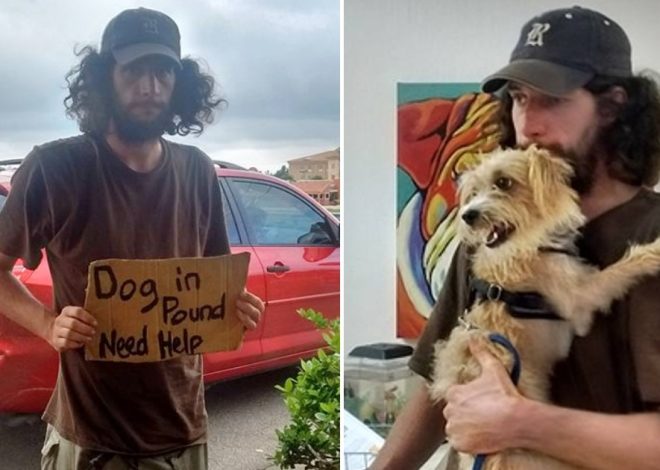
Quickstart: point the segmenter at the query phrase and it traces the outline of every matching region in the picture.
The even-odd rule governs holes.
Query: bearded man
[[[207,430],[201,355],[192,355],[154,363],[122,363],[85,361],[83,347],[95,334],[96,320],[83,307],[89,262],[111,258],[140,259],[215,256],[229,253],[220,190],[212,161],[200,149],[163,140],[162,135],[201,133],[222,100],[214,96],[214,78],[201,72],[197,62],[181,57],[179,28],[171,18],[158,11],[141,8],[121,12],[106,26],[99,51],[89,45],[80,51],[81,62],[68,74],[69,94],[65,100],[68,115],[77,119],[82,135],[39,145],[27,156],[13,178],[12,189],[0,215],[0,300],[4,314],[51,344],[60,354],[60,369],[55,389],[43,417],[48,425],[42,456],[42,469],[109,468],[207,468],[206,434]],[[44,247],[53,279],[54,309],[35,300],[10,273],[17,258],[23,259],[25,266],[33,270],[40,263]],[[247,328],[256,328],[264,308],[261,299],[244,290],[237,303],[238,316]]]
[[[651,189],[657,183],[660,164],[660,99],[655,82],[632,73],[630,42],[624,30],[616,22],[597,11],[578,7],[547,11],[525,22],[507,65],[483,81],[482,91],[499,93],[503,100],[501,108],[502,146],[523,146],[534,144],[557,151],[573,164],[576,174],[573,185],[580,194],[581,209],[587,219],[580,242],[580,256],[602,268],[619,259],[631,244],[650,242],[660,236],[660,196]],[[398,418],[371,469],[417,469],[446,437],[455,450],[475,454],[487,454],[520,447],[553,456],[578,468],[605,470],[657,468],[660,458],[660,345],[656,336],[660,326],[660,278],[656,276],[636,285],[623,300],[614,303],[608,315],[598,315],[588,336],[574,340],[569,357],[555,367],[552,383],[552,404],[536,402],[520,395],[502,364],[481,347],[475,345],[472,352],[482,365],[482,376],[469,383],[450,387],[445,404],[431,402],[427,388],[422,388]],[[409,365],[414,371],[431,381],[434,342],[447,336],[470,301],[469,274],[469,255],[459,246],[440,296]],[[450,453],[447,470],[459,466],[454,453]]]

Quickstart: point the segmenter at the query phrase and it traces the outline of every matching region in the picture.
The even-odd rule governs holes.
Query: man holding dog
[[[660,162],[660,100],[655,82],[632,74],[630,43],[624,31],[613,20],[591,10],[576,7],[545,12],[525,23],[509,64],[483,82],[484,91],[502,93],[503,146],[536,144],[555,150],[573,163],[576,173],[574,186],[580,193],[582,210],[588,219],[580,244],[580,256],[603,268],[618,259],[631,243],[649,242],[660,236],[660,197],[649,190],[657,181]],[[575,340],[569,358],[556,367],[552,387],[553,404],[534,402],[520,395],[502,364],[475,343],[470,349],[482,366],[482,375],[473,382],[452,387],[447,394],[447,404],[432,404],[425,386],[413,397],[397,420],[372,469],[417,469],[446,437],[454,449],[471,454],[491,453],[513,448],[525,448],[550,455],[577,467],[596,469],[658,468],[660,453],[660,348],[657,337],[660,326],[660,281],[655,277],[636,286],[623,301],[615,303],[608,316],[599,314],[589,335]],[[470,294],[467,285],[468,262],[463,249],[458,249],[440,297],[409,366],[430,381],[433,344],[450,333],[460,313],[468,306]],[[455,468],[456,462],[452,454],[447,468]]]
[[[140,259],[213,256],[229,253],[220,191],[212,160],[197,148],[162,140],[163,133],[176,134],[201,133],[222,100],[214,96],[214,79],[201,71],[197,61],[181,57],[179,29],[173,19],[158,11],[140,8],[121,12],[106,27],[99,51],[92,47],[82,48],[80,64],[68,75],[67,113],[77,119],[83,135],[36,146],[12,179],[12,189],[0,215],[0,299],[5,315],[48,342],[60,353],[60,370],[56,386],[43,418],[49,423],[42,455],[42,468],[62,470],[101,468],[107,469],[168,468],[207,469],[206,431],[207,425],[201,355],[190,355],[153,363],[121,363],[86,361],[82,348],[95,334],[96,319],[83,309],[89,262],[109,258]],[[22,258],[27,268],[35,269],[45,247],[53,279],[55,309],[39,304],[10,273],[17,258]],[[261,299],[244,290],[237,303],[238,316],[247,328],[256,328],[264,308]]]

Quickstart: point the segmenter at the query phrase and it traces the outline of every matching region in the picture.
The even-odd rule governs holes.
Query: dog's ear
[[[566,193],[565,189],[570,183],[570,179],[573,174],[573,170],[569,163],[559,157],[553,155],[546,150],[532,146],[527,149],[529,161],[529,181],[533,192],[534,202],[541,211],[545,213],[556,203],[561,195]]]

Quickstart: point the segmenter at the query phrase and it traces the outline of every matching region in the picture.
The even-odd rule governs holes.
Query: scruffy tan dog
[[[486,157],[480,165],[463,177],[459,193],[461,202],[459,237],[472,251],[472,275],[481,281],[482,293],[447,340],[436,344],[434,375],[431,397],[442,401],[449,386],[471,381],[480,375],[480,367],[469,351],[468,342],[471,336],[483,337],[490,351],[511,371],[512,353],[488,340],[489,333],[497,332],[509,339],[521,356],[522,370],[517,389],[526,397],[543,401],[549,400],[549,379],[555,363],[568,355],[573,334],[587,335],[596,311],[606,312],[613,300],[620,298],[642,277],[660,272],[660,240],[647,245],[633,246],[621,260],[601,271],[570,253],[585,218],[580,211],[577,194],[569,185],[573,172],[571,166],[564,160],[536,147],[525,150],[499,150]],[[511,450],[488,456],[484,469],[568,469],[572,467],[541,454],[520,450]],[[520,303],[522,293],[538,293],[531,303],[531,312],[543,304],[564,320],[517,318],[510,313],[517,308],[501,300],[518,296],[516,302]],[[473,456],[461,455],[461,469],[472,469]],[[522,310],[530,306],[527,298],[522,298]]]

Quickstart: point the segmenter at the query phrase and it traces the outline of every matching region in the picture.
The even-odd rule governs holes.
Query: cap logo
[[[525,45],[536,46],[543,46],[543,36],[550,28],[550,23],[534,23],[531,28],[530,32],[528,33],[527,40]]]
[[[157,20],[155,19],[146,19],[143,24],[145,32],[148,33],[154,34],[158,34],[158,27]]]

